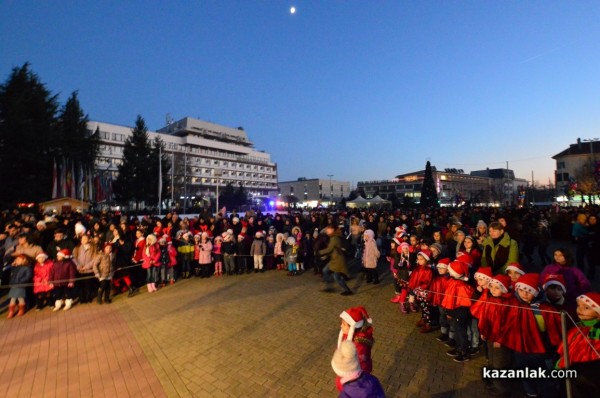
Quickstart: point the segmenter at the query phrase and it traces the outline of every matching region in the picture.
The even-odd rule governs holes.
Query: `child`
[[[55,299],[55,306],[53,310],[55,312],[60,310],[64,301],[65,305],[64,312],[70,309],[72,305],[74,292],[73,291],[76,275],[76,266],[71,260],[71,251],[66,248],[57,252],[57,261],[55,261],[49,276],[50,286],[54,289]]]
[[[400,255],[398,265],[399,269],[398,269],[395,280],[398,282],[401,288],[400,297],[398,302],[400,305],[400,311],[405,314],[407,314],[409,310],[409,303],[405,301],[409,293],[408,282],[410,278],[410,269],[411,271],[409,244],[406,242],[400,242],[398,249]]]
[[[9,291],[8,296],[10,299],[7,319],[14,318],[18,301],[18,312],[15,316],[20,316],[24,315],[26,305],[25,301],[26,295],[26,287],[14,286],[28,283],[33,275],[30,268],[28,265],[28,261],[27,256],[23,254],[19,254],[13,260],[10,278],[10,285],[12,285]]]
[[[385,398],[385,393],[378,379],[370,374],[362,370],[360,364],[357,354],[357,348],[351,343],[345,340],[334,353],[331,363],[332,368],[336,374],[340,384],[340,393],[339,397],[345,398],[362,397]]]
[[[515,285],[517,302],[516,306],[509,309],[504,326],[504,332],[500,337],[500,343],[506,346],[514,351],[514,360],[518,369],[530,368],[535,369],[540,368],[550,370],[550,364],[554,362],[553,354],[561,341],[561,335],[560,316],[553,307],[544,302],[538,286],[539,275],[531,273],[521,276]],[[544,397],[555,397],[555,383],[547,379],[541,380],[523,379],[522,383],[526,393],[530,396],[536,396],[540,394]]]
[[[111,302],[110,296],[111,290],[111,282],[114,270],[114,257],[112,253],[112,245],[107,243],[104,247],[103,252],[98,254],[97,260],[94,262],[93,269],[94,274],[99,281],[100,282],[98,291],[97,300],[97,304],[103,304],[103,296],[105,303],[110,304]]]
[[[477,285],[472,296],[472,304],[470,308],[471,316],[471,321],[468,326],[468,333],[470,344],[470,356],[479,353],[480,337],[478,326],[478,318],[480,315],[477,308],[480,307],[482,303],[486,302],[489,294],[489,283],[493,277],[491,267],[479,267],[477,271],[474,274],[474,279]]]
[[[427,302],[427,291],[428,291],[433,277],[433,273],[429,263],[431,252],[428,250],[418,252],[417,257],[417,267],[411,274],[408,283],[408,287],[410,291],[409,300],[410,308],[411,312],[417,312],[417,303],[421,307],[422,311],[421,319],[416,324],[417,327],[422,327],[423,332],[428,332],[434,330],[431,326],[432,318],[431,320],[430,308]]]
[[[223,240],[222,236],[216,236],[214,240],[213,250],[213,254],[215,263],[215,270],[214,275],[217,276],[222,276],[223,274],[222,266],[223,264],[223,255],[221,249],[221,247]]]
[[[291,231],[291,236],[294,237],[297,247],[297,252],[298,256],[296,262],[297,273],[298,272],[304,271],[304,258],[302,254],[303,234],[299,226],[294,226]]]
[[[514,291],[514,287],[517,282],[521,276],[525,274],[525,272],[522,266],[518,263],[510,263],[506,268],[506,273],[509,277],[511,281],[510,290]]]
[[[250,253],[253,257],[254,273],[264,272],[263,265],[263,258],[266,253],[266,244],[261,231],[256,231],[255,236],[250,249]]]
[[[576,307],[571,306],[565,299],[566,289],[565,284],[566,286],[565,280],[563,275],[547,274],[542,284],[542,287],[545,293],[545,301],[554,307],[559,311],[563,310],[569,313],[573,319],[577,319]]]
[[[488,362],[488,366],[492,369],[508,369],[511,364],[511,359],[512,351],[507,347],[499,343],[502,333],[502,326],[506,320],[510,306],[516,304],[516,299],[513,294],[509,289],[510,285],[510,277],[500,274],[492,278],[488,284],[489,292],[485,297],[481,297],[479,302],[474,303],[471,310],[473,314],[478,320],[478,327],[481,339],[485,341]],[[495,379],[490,381],[488,389],[488,394],[492,396],[498,396],[509,397],[511,394],[510,385],[506,380],[500,379]]]
[[[201,234],[195,234],[194,237],[194,245],[193,266],[193,272],[196,277],[200,276],[199,262],[200,252],[200,248]]]
[[[268,270],[273,270],[274,268],[274,252],[275,240],[273,235],[269,234],[267,237],[266,248],[266,254],[264,260],[263,258],[264,264],[264,268]]]
[[[236,247],[235,243],[233,239],[233,230],[228,230],[222,234],[223,240],[222,244],[221,249],[223,253],[225,269],[229,276],[233,275],[235,271],[235,259]]]
[[[600,358],[597,353],[600,352],[600,293],[595,292],[591,292],[577,297],[577,314],[580,320],[576,327],[570,329],[567,338],[567,343],[569,363],[569,368],[577,370],[577,378],[571,380],[573,396],[589,397],[597,395],[600,385],[600,380],[598,376],[600,373]],[[561,344],[558,351],[560,357],[556,364],[556,369],[562,369],[566,368],[564,346]]]
[[[182,279],[186,279],[190,278],[191,269],[193,261],[194,247],[193,243],[190,240],[192,236],[190,232],[187,232],[182,235],[182,240],[180,245],[177,249],[179,256],[179,263],[181,266]]]
[[[237,238],[236,250],[236,254],[237,270],[238,274],[243,274],[244,272],[249,273],[252,271],[248,265],[248,258],[250,254],[249,246],[246,241],[246,237],[244,233],[240,233]]]
[[[284,236],[281,232],[276,235],[276,240],[274,248],[274,255],[275,261],[277,268],[277,270],[283,270],[284,268],[284,254],[285,256],[284,247]]]
[[[289,236],[286,241],[287,245],[285,252],[285,259],[288,265],[288,276],[293,276],[297,275],[297,269],[298,249],[299,249],[293,236]]]
[[[175,278],[174,276],[175,272],[175,268],[177,265],[177,261],[178,253],[176,249],[175,249],[171,240],[167,240],[167,249],[169,257],[169,263],[167,269],[167,279],[170,285],[173,285],[175,282]]]
[[[454,330],[451,328],[447,318],[446,310],[441,305],[444,298],[450,277],[448,273],[448,266],[450,262],[450,258],[443,258],[438,260],[438,262],[436,266],[438,274],[434,276],[430,287],[431,295],[431,305],[438,308],[439,314],[440,335],[436,339],[441,342],[446,343],[454,340]]]
[[[201,236],[201,240],[199,244],[199,265],[200,269],[199,276],[202,278],[209,278],[211,273],[212,253],[213,246],[210,240],[207,232],[202,232]]]
[[[446,291],[446,295],[442,301],[442,306],[446,310],[450,325],[454,328],[456,337],[456,347],[446,353],[451,356],[455,362],[465,362],[470,360],[470,355],[468,347],[467,330],[470,319],[470,314],[471,298],[473,294],[473,287],[467,284],[468,276],[469,272],[468,265],[461,261],[453,261],[448,266],[448,272],[452,278],[448,283]]]
[[[41,253],[36,256],[36,263],[34,269],[34,273],[33,280],[34,284],[33,291],[36,297],[37,311],[42,310],[50,301],[52,290],[50,286],[49,279],[53,263],[45,253]]]
[[[169,253],[166,236],[162,236],[158,241],[160,253],[160,265],[158,273],[158,281],[157,281],[160,285],[160,287],[165,287],[167,279],[167,270],[170,265],[170,258]]]
[[[364,232],[364,250],[362,260],[362,264],[365,270],[366,276],[366,282],[369,283],[379,284],[379,276],[376,268],[378,259],[380,255],[374,236],[375,236],[374,231],[369,229]]]
[[[370,374],[372,371],[372,364],[371,351],[374,343],[372,321],[364,307],[359,306],[347,309],[340,314],[341,324],[337,345],[338,349],[342,346],[342,343],[346,341],[353,342],[356,348],[361,370]],[[340,378],[338,377],[335,381],[339,391],[342,391]]]
[[[149,293],[157,291],[156,285],[157,279],[157,271],[161,264],[160,261],[160,248],[155,235],[151,234],[146,237],[146,243],[142,254],[143,258],[142,268],[146,270],[147,274],[146,280],[147,284],[147,288]]]
[[[400,259],[400,254],[398,250],[400,244],[397,238],[393,238],[390,244],[390,249],[389,254],[386,258],[390,265],[390,272],[392,273],[394,280],[393,280],[395,295],[389,302],[396,303],[400,302],[401,298],[402,287],[398,279],[398,273],[400,269],[399,263]]]

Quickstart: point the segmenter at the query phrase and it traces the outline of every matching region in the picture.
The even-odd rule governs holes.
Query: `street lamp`
[[[215,217],[216,217],[219,211],[219,179],[222,175],[222,169],[218,168],[213,169],[213,173],[216,178],[216,206]]]
[[[331,206],[333,201],[332,199],[333,191],[332,184],[332,180],[333,174],[328,174],[330,185],[330,201],[329,206]]]

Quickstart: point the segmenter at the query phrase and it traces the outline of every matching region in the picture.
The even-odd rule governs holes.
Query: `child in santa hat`
[[[568,359],[569,361],[568,367],[565,361],[565,349],[562,343],[558,349],[559,359],[556,364],[556,369],[562,369],[567,368],[577,370],[577,378],[573,379],[571,384],[573,396],[578,397],[587,397],[596,396],[600,388],[600,380],[598,377],[600,370],[600,293],[595,292],[591,292],[579,296],[577,299],[577,314],[580,320],[575,327],[570,329],[567,336]]]
[[[438,260],[436,267],[437,271],[437,275],[434,275],[430,288],[431,301],[431,305],[437,307],[439,314],[440,335],[436,338],[438,341],[452,345],[454,341],[454,329],[450,328],[449,322],[448,322],[446,310],[442,306],[442,302],[444,298],[447,287],[450,280],[450,276],[448,272],[448,266],[450,262],[450,258],[443,258]]]
[[[431,256],[431,252],[427,250],[418,251],[417,258],[417,266],[410,276],[408,286],[410,290],[409,300],[411,312],[417,312],[415,302],[416,302],[422,310],[421,319],[417,322],[416,326],[421,328],[420,332],[425,333],[433,331],[437,325],[437,319],[432,319],[431,308],[432,308],[428,300],[428,293],[433,277],[433,273],[429,264]]]
[[[343,342],[350,341],[354,343],[358,355],[358,359],[360,363],[360,367],[364,372],[371,373],[372,369],[372,365],[371,350],[374,343],[372,320],[369,316],[366,309],[362,306],[348,308],[340,314],[341,322],[340,331],[338,337],[337,347],[340,348]],[[341,381],[339,376],[335,381],[339,391],[341,391]]]
[[[363,371],[361,368],[355,345],[346,341],[341,344],[334,354],[331,363],[332,368],[336,374],[340,384],[340,391],[339,398],[357,398],[362,397],[385,398],[385,393],[378,379],[369,373]]]
[[[395,295],[389,302],[396,303],[400,302],[401,298],[402,287],[398,280],[398,271],[400,270],[399,263],[400,258],[399,247],[400,243],[397,238],[393,238],[390,243],[390,249],[386,259],[390,265],[390,271],[392,274],[394,279],[393,280]]]
[[[45,253],[41,253],[36,256],[36,263],[33,272],[33,282],[34,284],[33,291],[36,298],[36,306],[37,310],[43,309],[50,301],[52,290],[49,281],[49,277],[53,264],[52,260]]]
[[[474,288],[467,283],[469,270],[467,264],[461,261],[453,261],[448,266],[448,271],[452,278],[448,283],[445,296],[442,301],[442,305],[446,310],[450,325],[454,328],[456,335],[456,347],[446,353],[453,358],[455,362],[464,362],[470,359],[468,335],[467,330],[471,315],[470,314],[471,299]]]
[[[507,277],[508,275],[511,281],[510,290],[514,291],[514,287],[515,285],[518,281],[521,276],[525,274],[525,272],[522,266],[518,263],[510,263],[506,268],[505,270]]]
[[[565,297],[567,290],[564,276],[559,274],[548,274],[542,283],[542,287],[545,293],[544,297],[545,301],[554,307],[559,311],[563,310],[569,313],[573,319],[577,318],[576,306],[571,305],[571,303],[566,301]]]
[[[515,364],[519,370],[527,368],[534,369],[540,368],[551,369],[556,349],[561,341],[561,335],[560,316],[556,309],[544,301],[538,285],[539,274],[530,273],[521,276],[515,286],[517,302],[515,307],[511,307],[508,311],[502,335],[499,342],[514,351]],[[522,383],[527,394],[533,396],[553,397],[556,393],[557,384],[548,379],[522,379]]]
[[[473,314],[478,320],[478,327],[481,339],[485,341],[485,348],[489,368],[498,370],[503,369],[508,369],[511,364],[511,359],[512,351],[507,347],[499,343],[500,337],[503,332],[503,327],[511,305],[516,305],[516,299],[514,295],[510,290],[510,278],[505,275],[499,274],[490,279],[488,285],[488,294],[480,297],[480,301],[473,304],[471,310]],[[493,379],[488,385],[488,395],[498,397],[509,397],[511,394],[510,385],[506,380],[500,379]]]
[[[471,316],[469,309],[471,305],[471,296],[473,296],[473,287],[466,282],[469,280],[469,266],[465,263],[461,261],[453,261],[448,266],[448,272],[452,278],[448,283],[442,305],[446,311],[448,320],[450,324],[454,329],[456,334],[456,347],[446,353],[453,358],[455,362],[465,362],[470,359],[469,350],[469,344],[467,334],[467,326]]]
[[[57,311],[61,309],[64,300],[65,305],[64,310],[65,312],[71,308],[73,300],[76,274],[76,267],[71,258],[71,251],[66,248],[57,252],[57,259],[54,263],[49,276],[50,285],[54,292],[56,301],[53,311]]]
[[[398,301],[400,305],[400,309],[404,314],[408,313],[409,305],[406,301],[406,299],[409,293],[408,283],[410,276],[410,272],[411,268],[410,263],[410,257],[409,244],[406,242],[400,242],[397,251],[399,255],[396,272],[394,280],[397,282],[401,289]]]
[[[477,286],[476,287],[473,292],[472,299],[472,304],[470,308],[471,316],[471,321],[468,327],[468,332],[470,344],[470,354],[475,356],[479,351],[479,346],[481,341],[478,326],[479,307],[480,307],[482,303],[486,301],[489,294],[489,283],[493,277],[491,267],[479,267],[473,276]]]

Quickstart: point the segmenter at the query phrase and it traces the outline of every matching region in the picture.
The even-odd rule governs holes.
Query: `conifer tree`
[[[427,161],[425,171],[424,180],[422,185],[421,192],[420,206],[424,208],[435,207],[439,206],[437,192],[433,178],[432,169],[430,162],[431,161]]]

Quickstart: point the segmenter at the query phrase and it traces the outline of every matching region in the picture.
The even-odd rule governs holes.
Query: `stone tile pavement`
[[[480,372],[485,360],[481,356],[463,364],[454,363],[446,354],[447,348],[435,340],[436,333],[421,335],[414,326],[420,314],[403,315],[389,299],[393,294],[390,275],[385,275],[380,285],[367,285],[357,276],[348,283],[357,294],[348,297],[322,292],[323,284],[311,271],[296,277],[289,277],[280,271],[268,271],[263,274],[184,280],[153,293],[142,292],[132,298],[117,296],[111,305],[88,304],[75,306],[69,312],[29,311],[25,316],[9,320],[0,318],[0,396],[8,397],[337,397],[330,362],[337,340],[340,311],[352,306],[365,305],[374,321],[376,343],[373,349],[374,374],[381,380],[388,397],[471,397],[485,395]]]

